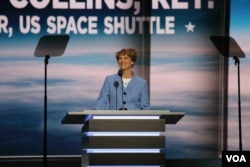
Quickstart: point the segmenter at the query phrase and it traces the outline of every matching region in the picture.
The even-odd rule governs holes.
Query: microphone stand
[[[118,96],[117,89],[119,85],[119,82],[115,81],[114,84],[114,85],[116,89],[116,111],[118,109],[117,105],[118,107],[117,101],[118,97],[117,96]]]
[[[45,70],[44,87],[44,131],[43,142],[44,140],[43,149],[43,166],[46,167],[47,167],[47,64],[48,66],[50,56],[48,55],[46,55],[44,60]]]
[[[239,133],[239,150],[242,151],[242,136],[241,117],[241,108],[240,89],[240,63],[239,58],[245,58],[245,54],[244,53],[241,49],[239,45],[237,43],[232,37],[226,36],[211,36],[210,38],[219,52],[220,52],[220,54],[226,57],[233,57],[233,60],[235,60],[235,65],[239,66],[238,67],[238,115]]]
[[[121,76],[122,90],[122,108],[118,110],[125,110],[124,107],[124,102],[123,98],[124,90],[123,91],[124,87],[123,89],[123,83],[122,76]]]
[[[235,65],[237,65],[238,69],[238,115],[239,131],[239,150],[242,151],[242,135],[241,120],[241,105],[240,90],[240,61],[238,57],[236,55],[235,57],[234,55],[233,60],[235,60]]]
[[[124,101],[123,98],[124,92],[123,88],[124,90],[123,85],[123,79],[122,81],[123,70],[121,69],[119,69],[118,74],[119,75],[121,79],[121,82],[122,86],[121,84],[122,92],[122,108],[118,109],[121,110],[128,110],[124,108]]]
[[[45,70],[44,79],[44,125],[43,144],[43,167],[47,167],[48,163],[47,162],[47,66],[49,62],[50,57],[52,57],[61,56],[64,52],[66,48],[69,38],[69,36],[67,35],[45,35],[40,38],[35,51],[34,54],[34,56],[39,57],[45,57],[44,60],[44,66]]]

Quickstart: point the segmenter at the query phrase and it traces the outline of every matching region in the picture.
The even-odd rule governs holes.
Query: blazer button
[[[124,92],[123,94],[126,95],[128,93]]]
[[[123,101],[123,104],[126,104],[126,101]]]

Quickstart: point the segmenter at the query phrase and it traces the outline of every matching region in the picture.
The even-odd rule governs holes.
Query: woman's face
[[[118,64],[120,69],[127,70],[131,70],[134,63],[131,59],[127,54],[121,54],[123,55],[119,55],[118,60]]]

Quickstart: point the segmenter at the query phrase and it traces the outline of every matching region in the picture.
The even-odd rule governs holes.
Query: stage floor
[[[221,160],[217,159],[208,159],[204,160],[198,159],[170,159],[166,160],[167,167],[191,167],[189,166],[196,167],[221,167],[222,163]],[[0,166],[3,167],[43,167],[43,159],[41,158],[29,158],[25,157],[27,158],[0,158]],[[47,162],[47,167],[81,167],[81,158],[79,157],[48,157]]]

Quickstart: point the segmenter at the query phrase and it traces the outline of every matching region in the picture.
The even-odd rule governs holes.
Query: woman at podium
[[[116,58],[119,68],[118,73],[112,75],[106,76],[105,80],[102,87],[98,98],[94,107],[95,110],[139,110],[148,109],[150,108],[149,101],[148,90],[148,86],[146,80],[136,75],[132,70],[137,58],[137,52],[133,49],[128,48],[120,50],[116,54]]]

